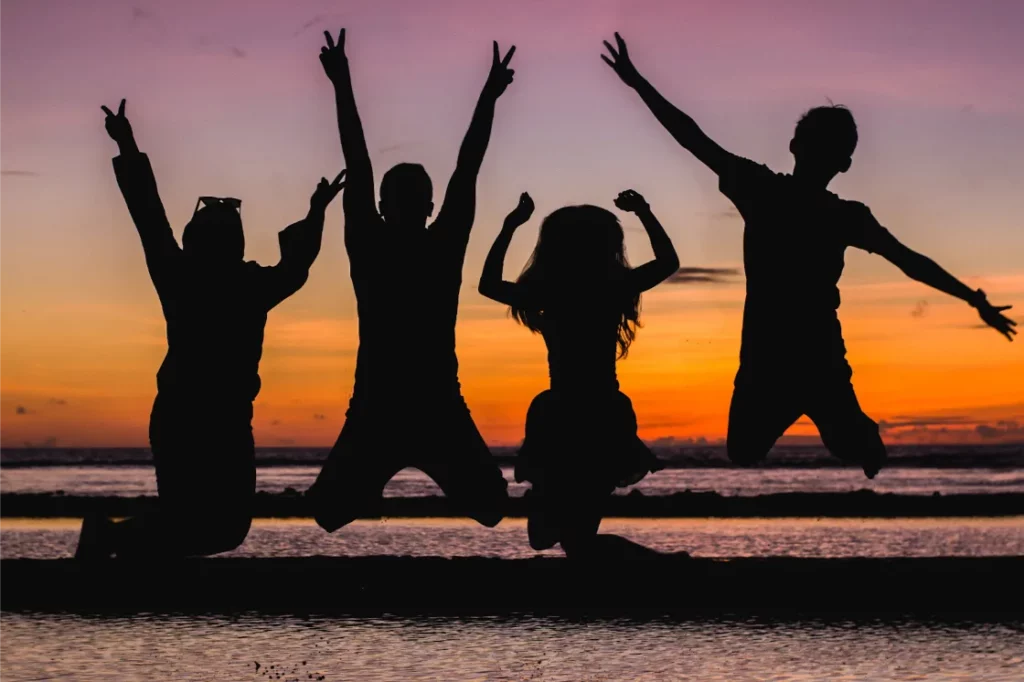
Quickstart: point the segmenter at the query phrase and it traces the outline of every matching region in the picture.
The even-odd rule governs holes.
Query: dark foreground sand
[[[3,610],[77,611],[103,613],[152,611],[205,612],[252,610],[298,613],[329,612],[360,614],[398,613],[459,615],[528,612],[567,612],[646,617],[662,614],[712,616],[751,611],[782,615],[832,614],[850,618],[903,615],[946,617],[987,617],[1016,620],[1024,617],[1024,557],[847,559],[744,558],[720,560],[673,556],[627,561],[573,562],[555,557],[518,560],[381,556],[356,558],[199,559],[145,563],[112,560],[87,565],[70,559],[46,561],[17,559],[0,561]]]
[[[913,496],[863,490],[849,493],[783,493],[744,497],[724,496],[714,492],[681,492],[665,496],[645,496],[638,492],[611,498],[604,511],[606,517],[750,518],[761,517],[991,517],[1024,515],[1024,493]],[[23,494],[0,494],[0,516],[7,518],[24,517],[47,518],[79,518],[94,510],[118,517],[134,515],[156,504],[156,497],[107,497],[67,496],[53,493]],[[363,517],[455,517],[464,515],[441,496],[414,498],[385,498],[378,509]],[[276,494],[258,493],[255,505],[255,516],[259,518],[309,518],[311,514],[302,495],[296,491]],[[523,498],[512,498],[507,516],[523,518],[526,514]]]

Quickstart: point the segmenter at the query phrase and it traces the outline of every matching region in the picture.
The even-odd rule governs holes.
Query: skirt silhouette
[[[664,467],[637,434],[637,420],[630,399],[620,391],[547,391],[537,395],[528,410],[525,439],[518,453],[515,468],[515,481],[532,483],[528,498],[530,543],[536,549],[547,549],[570,535],[578,537],[596,534],[600,523],[604,503],[616,488],[632,485],[648,474]]]

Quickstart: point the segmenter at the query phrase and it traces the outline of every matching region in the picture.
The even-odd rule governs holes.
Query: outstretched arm
[[[621,210],[635,213],[642,223],[649,237],[654,253],[654,259],[630,271],[629,284],[630,289],[638,293],[648,290],[659,284],[676,272],[679,268],[679,260],[671,240],[643,197],[633,190],[626,190],[616,198],[615,203]]]
[[[181,255],[181,250],[175,239],[159,195],[154,175],[147,155],[140,152],[134,137],[131,125],[125,114],[126,101],[122,99],[116,114],[105,106],[100,107],[106,114],[105,125],[107,132],[118,145],[120,154],[113,161],[117,181],[128,209],[141,239],[150,276],[158,292],[162,296],[175,262]]]
[[[638,71],[632,62],[625,42],[616,31],[615,36],[617,47],[613,47],[608,41],[603,42],[610,55],[601,55],[602,59],[612,68],[624,83],[635,90],[660,123],[676,140],[682,146],[688,150],[715,173],[720,175],[728,170],[728,166],[734,156],[708,137],[692,118],[674,106],[657,91]]]
[[[289,226],[279,233],[279,242],[281,253],[280,262],[275,266],[264,269],[267,274],[265,282],[265,308],[269,310],[299,290],[307,281],[310,268],[320,252],[326,209],[335,196],[345,187],[343,180],[346,171],[342,171],[331,183],[326,178],[322,178],[311,198],[309,212],[304,219]]]
[[[346,216],[359,216],[376,215],[375,190],[371,163],[360,118],[356,107],[347,57],[345,53],[345,29],[340,29],[337,46],[329,32],[325,32],[326,46],[321,49],[320,60],[327,75],[334,85],[340,139],[347,170],[346,190],[343,200]],[[356,225],[346,224],[346,234]]]
[[[444,200],[435,225],[444,230],[454,230],[467,238],[475,217],[476,182],[490,138],[496,102],[513,79],[514,73],[508,66],[515,51],[515,46],[511,47],[504,58],[500,58],[498,44],[494,41],[491,69],[478,101],[468,130],[460,148],[456,166],[447,188]]]
[[[984,292],[979,289],[975,291],[949,273],[931,259],[907,247],[886,231],[873,248],[867,249],[877,253],[895,265],[909,277],[966,302],[977,310],[981,318],[985,323],[998,331],[1011,341],[1016,333],[1016,322],[1002,313],[1013,306],[994,306],[989,303]]]
[[[526,222],[533,213],[534,203],[529,194],[524,192],[520,197],[518,205],[507,217],[485,260],[478,288],[479,293],[498,302],[515,307],[525,307],[523,287],[517,283],[503,280],[503,263],[516,229]]]

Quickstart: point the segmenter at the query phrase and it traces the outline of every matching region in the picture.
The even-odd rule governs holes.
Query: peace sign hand
[[[325,209],[345,186],[343,179],[346,174],[346,170],[342,170],[331,183],[326,178],[322,178],[312,196],[310,202],[311,207],[321,209]]]
[[[346,29],[342,28],[339,33],[337,45],[336,45],[329,31],[324,32],[326,40],[326,46],[321,48],[320,60],[325,72],[332,82],[336,82],[347,70],[348,66],[347,57],[344,52]]]
[[[111,138],[121,146],[134,142],[133,131],[131,125],[125,115],[125,110],[126,100],[122,98],[116,115],[106,105],[101,105],[101,109],[106,113],[105,126],[106,130]]]
[[[513,45],[503,59],[500,56],[498,44],[495,40],[493,43],[493,55],[491,68],[484,89],[484,93],[496,100],[499,97],[513,80],[514,74],[514,70],[507,68],[516,49]]]

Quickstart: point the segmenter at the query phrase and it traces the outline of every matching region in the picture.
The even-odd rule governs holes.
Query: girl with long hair
[[[478,287],[481,294],[509,306],[513,319],[543,337],[548,351],[550,388],[534,398],[527,415],[526,434],[515,468],[516,481],[530,481],[528,533],[531,546],[539,551],[560,544],[568,556],[589,554],[599,547],[598,532],[603,504],[616,488],[631,485],[661,466],[637,434],[637,422],[630,399],[619,390],[615,362],[627,355],[639,325],[641,293],[661,283],[679,268],[679,260],[669,237],[640,194],[627,189],[614,200],[620,210],[635,213],[645,227],[656,258],[633,269],[626,258],[623,229],[614,213],[592,205],[568,206],[556,210],[543,221],[535,250],[516,282],[502,280],[504,258],[516,229],[529,219],[535,206],[526,192],[507,218],[487,257]]]

